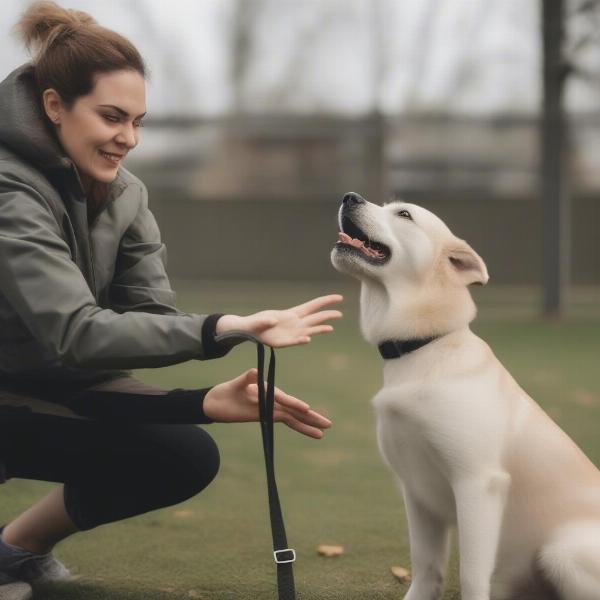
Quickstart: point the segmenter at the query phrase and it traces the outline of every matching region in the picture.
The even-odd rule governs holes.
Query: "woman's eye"
[[[144,123],[142,119],[133,122],[133,123],[135,127],[144,127]]]
[[[404,210],[401,210],[396,213],[398,216],[412,220],[412,218],[409,212],[408,211],[403,209]]]
[[[115,123],[119,122],[120,118],[113,115],[104,114],[103,116],[104,118],[105,119],[113,123]]]

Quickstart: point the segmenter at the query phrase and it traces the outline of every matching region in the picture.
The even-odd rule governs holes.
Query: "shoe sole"
[[[30,585],[24,582],[15,582],[0,585],[0,600],[31,600],[33,597],[32,589]]]

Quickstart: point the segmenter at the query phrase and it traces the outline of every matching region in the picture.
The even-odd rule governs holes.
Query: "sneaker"
[[[0,585],[18,582],[35,583],[45,583],[68,580],[72,577],[70,571],[50,553],[44,554],[37,554],[16,546],[4,542],[1,537],[2,529],[0,529]],[[0,600],[4,600],[4,596],[0,595]]]
[[[27,583],[18,581],[1,585],[0,586],[0,600],[32,600],[32,587]]]

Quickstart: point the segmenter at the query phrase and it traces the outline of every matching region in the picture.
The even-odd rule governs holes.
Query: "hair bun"
[[[28,50],[35,50],[37,57],[41,54],[57,40],[83,26],[90,25],[97,25],[96,20],[85,12],[72,9],[64,9],[52,1],[44,0],[33,3],[24,13],[16,24],[14,28]]]
[[[129,40],[120,34],[100,25],[87,13],[75,10],[64,9],[52,1],[38,1],[29,6],[15,25],[14,31],[32,53],[33,70],[37,100],[43,107],[43,95],[46,90],[53,89],[58,93],[64,105],[70,108],[77,99],[90,93],[94,88],[96,81],[96,74],[122,70],[133,70],[146,78],[146,67],[140,53]]]

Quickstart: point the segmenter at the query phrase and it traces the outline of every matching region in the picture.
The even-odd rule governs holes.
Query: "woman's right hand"
[[[237,330],[254,334],[261,343],[277,348],[281,348],[310,342],[313,335],[333,332],[333,327],[325,322],[329,320],[342,318],[342,313],[338,310],[322,310],[332,304],[338,303],[343,300],[343,296],[337,294],[325,295],[285,310],[265,310],[248,316],[224,315],[217,321],[216,328],[217,335]]]
[[[235,379],[213,386],[205,396],[203,406],[204,414],[215,422],[250,422],[259,420],[258,397],[258,373],[256,369],[250,369]],[[274,391],[274,421],[283,422],[292,429],[307,436],[317,439],[323,438],[323,430],[329,428],[332,423],[325,417],[316,412],[311,410],[309,405],[298,399],[285,393],[276,387]]]

